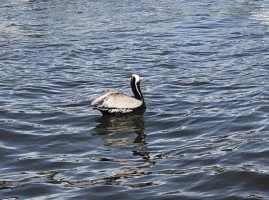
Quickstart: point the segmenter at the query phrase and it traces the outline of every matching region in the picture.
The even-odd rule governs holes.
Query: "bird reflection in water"
[[[135,138],[132,143],[136,146],[146,144],[145,142],[144,125],[143,115],[139,113],[140,114],[133,114],[125,115],[113,116],[105,115],[101,117],[98,121],[99,123],[95,128],[93,131],[93,134],[100,135],[107,135],[104,139],[106,143],[106,145],[110,145],[127,146],[129,141],[133,136],[133,131],[137,134]]]
[[[152,172],[145,172],[144,170],[149,168],[156,163],[150,159],[150,154],[147,150],[145,139],[146,135],[144,134],[145,124],[142,114],[136,114],[132,113],[134,114],[115,116],[108,116],[104,115],[98,120],[99,124],[95,128],[92,133],[101,137],[105,141],[105,145],[113,145],[117,149],[122,149],[119,152],[126,150],[127,149],[121,147],[131,146],[133,148],[130,148],[132,152],[134,157],[122,157],[122,153],[116,154],[112,154],[104,155],[100,158],[94,158],[102,164],[107,163],[112,163],[120,166],[114,169],[111,175],[111,169],[108,164],[107,176],[97,179],[91,180],[91,185],[112,185],[125,186],[134,188],[138,188],[147,187],[155,184],[153,181],[145,182],[143,178]],[[139,179],[141,176],[141,180]]]

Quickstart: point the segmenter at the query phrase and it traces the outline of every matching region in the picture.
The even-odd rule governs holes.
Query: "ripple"
[[[89,1],[81,0],[75,3],[54,1],[39,1],[5,2],[0,5],[0,44],[1,48],[0,57],[0,151],[0,181],[1,199],[104,199],[150,199],[266,199],[268,195],[268,88],[268,46],[266,14],[267,4],[260,1],[238,1],[236,5],[225,2],[201,2],[168,0],[140,2],[130,1]],[[132,73],[138,73],[141,77],[141,86],[147,105],[147,111],[142,115],[129,115],[118,117],[105,117],[90,107],[90,102],[102,93],[119,88],[126,94],[131,94],[129,78]]]

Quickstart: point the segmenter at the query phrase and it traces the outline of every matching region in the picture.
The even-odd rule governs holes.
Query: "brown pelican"
[[[130,113],[136,111],[145,110],[146,107],[143,96],[140,89],[140,80],[138,75],[137,74],[133,74],[130,79],[130,82],[134,97],[132,97],[122,94],[118,92],[109,92],[98,98],[91,103],[91,104],[95,110],[96,109],[102,112],[102,114],[117,114]]]

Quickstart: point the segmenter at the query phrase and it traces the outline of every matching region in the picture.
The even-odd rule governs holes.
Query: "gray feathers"
[[[118,92],[109,92],[104,95],[100,97],[93,101],[91,105],[95,107],[93,108],[100,110],[101,112],[116,113],[129,113],[133,111],[134,109],[138,108],[143,105],[143,101],[141,101],[132,97],[122,94]]]

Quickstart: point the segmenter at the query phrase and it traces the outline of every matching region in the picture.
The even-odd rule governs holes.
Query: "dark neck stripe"
[[[141,101],[143,101],[143,97],[140,89],[140,85],[139,81],[136,85],[135,80],[135,79],[133,76],[131,79],[131,87],[134,95],[136,99],[137,99]]]

